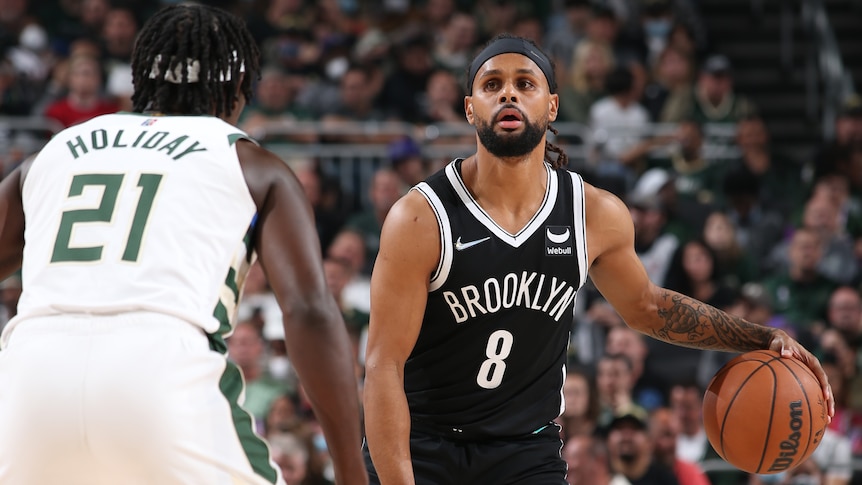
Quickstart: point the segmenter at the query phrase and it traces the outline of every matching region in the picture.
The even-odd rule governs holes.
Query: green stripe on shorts
[[[270,460],[269,448],[265,442],[254,430],[254,421],[249,413],[237,403],[244,386],[240,370],[234,363],[228,361],[224,372],[220,380],[219,386],[221,391],[227,399],[231,407],[232,419],[243,449],[255,473],[265,479],[270,483],[275,484],[277,480],[278,475]]]

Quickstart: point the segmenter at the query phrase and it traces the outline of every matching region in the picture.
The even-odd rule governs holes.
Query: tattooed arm
[[[629,210],[617,197],[587,185],[585,189],[588,257],[591,262],[589,274],[598,289],[629,326],[652,337],[669,343],[693,348],[737,352],[764,349],[776,350],[786,357],[794,357],[805,363],[818,376],[832,414],[834,402],[825,373],[817,359],[807,350],[782,330],[755,324],[729,314],[690,297],[657,286],[651,282],[634,249],[634,229]]]
[[[673,291],[662,288],[655,288],[658,294],[657,315],[663,323],[659,328],[651,328],[646,332],[655,338],[671,343],[696,348],[740,352],[768,348],[775,334],[775,329],[745,321],[702,302]]]

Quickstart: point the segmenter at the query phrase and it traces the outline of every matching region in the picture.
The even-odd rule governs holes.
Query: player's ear
[[[555,93],[550,95],[549,104],[549,121],[555,121],[558,115],[559,103],[559,95]]]
[[[469,124],[474,125],[474,117],[472,101],[472,96],[465,96],[464,101],[465,115],[467,120]]]

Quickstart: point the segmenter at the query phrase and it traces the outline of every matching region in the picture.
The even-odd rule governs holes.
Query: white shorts
[[[65,485],[252,485],[283,484],[280,471],[271,460],[268,446],[253,430],[253,418],[236,403],[243,393],[243,381],[238,368],[218,352],[211,350],[209,340],[200,329],[173,317],[149,313],[104,316],[64,316],[36,318],[22,322],[13,329],[8,343],[0,353],[0,482],[4,485],[35,485],[61,483]]]

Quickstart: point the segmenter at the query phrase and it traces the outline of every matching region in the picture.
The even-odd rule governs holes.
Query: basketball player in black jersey
[[[465,111],[467,120],[477,128],[477,153],[455,161],[414,188],[393,207],[384,224],[379,254],[372,277],[372,306],[366,365],[365,407],[367,442],[364,450],[372,484],[565,484],[566,466],[560,456],[559,430],[552,421],[561,413],[565,357],[575,294],[588,277],[631,327],[662,341],[698,348],[740,352],[767,348],[803,360],[818,376],[831,414],[834,402],[824,372],[815,357],[781,330],[758,326],[651,283],[634,250],[633,225],[627,208],[617,197],[584,183],[579,175],[563,169],[567,158],[544,138],[559,109],[553,67],[547,56],[526,39],[503,35],[492,40],[470,65]],[[546,158],[549,149],[558,156]]]

